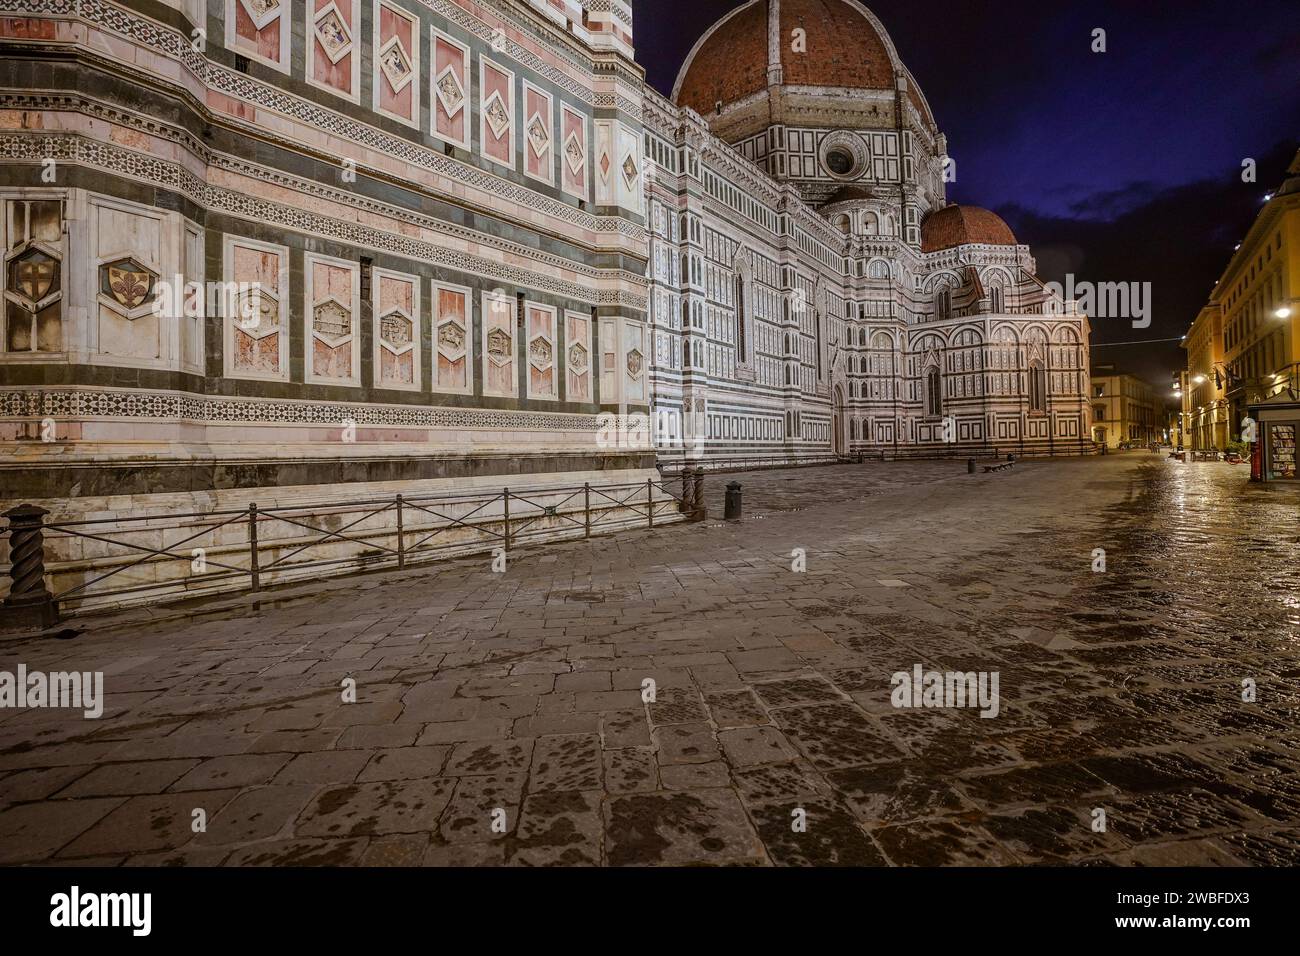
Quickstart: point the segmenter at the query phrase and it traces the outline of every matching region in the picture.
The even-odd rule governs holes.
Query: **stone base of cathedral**
[[[519,547],[684,521],[689,517],[662,484],[653,452],[571,448],[565,451],[528,453],[485,447],[470,455],[444,449],[351,445],[260,448],[149,446],[16,442],[0,450],[0,512],[25,502],[46,509],[44,543],[47,585],[65,614],[250,590],[255,580],[260,590],[295,582],[476,554],[500,571]],[[0,539],[0,561],[7,560],[7,540]]]

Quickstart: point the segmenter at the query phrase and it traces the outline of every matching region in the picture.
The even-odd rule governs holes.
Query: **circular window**
[[[846,150],[837,148],[829,151],[826,157],[827,165],[831,172],[840,176],[847,176],[852,171],[854,164],[854,157]]]
[[[829,133],[823,140],[818,151],[821,166],[831,178],[843,181],[850,181],[859,178],[867,168],[869,159],[865,145],[859,135],[850,131],[840,130]]]

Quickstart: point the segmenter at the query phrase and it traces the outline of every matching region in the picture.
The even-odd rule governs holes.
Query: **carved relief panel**
[[[466,149],[470,149],[470,134],[468,101],[470,87],[469,74],[470,52],[467,46],[436,29],[431,29],[432,64],[431,69],[431,133],[438,138]]]
[[[560,362],[556,337],[557,321],[557,310],[551,307],[529,302],[526,307],[527,396],[532,399],[558,400],[558,369]]]
[[[306,325],[305,381],[317,384],[360,385],[360,337],[358,333],[360,278],[360,271],[357,263],[309,254],[305,258],[304,320]]]
[[[307,0],[308,20],[306,25],[307,51],[306,79],[310,84],[339,95],[353,102],[360,102],[360,40],[361,24],[359,0]]]
[[[380,0],[375,0],[374,12],[374,74],[372,84],[375,110],[411,126],[418,126],[420,99],[419,20],[396,5]]]
[[[65,274],[64,201],[60,199],[15,199],[3,201],[4,276],[3,329],[0,351],[7,355],[30,355],[34,353],[56,353],[65,350],[63,321],[65,293]]]
[[[624,319],[622,323],[622,345],[623,357],[621,365],[621,371],[624,377],[623,386],[623,400],[629,404],[646,404],[648,400],[648,362],[646,356],[645,327],[643,323]]]
[[[580,199],[588,199],[588,141],[586,121],[582,115],[568,106],[562,106],[561,141],[560,145],[561,153],[562,187],[565,192]]]
[[[589,402],[593,400],[592,386],[591,320],[589,315],[567,311],[565,315],[566,331],[565,342],[566,400],[573,402]]]
[[[473,368],[471,363],[470,348],[472,322],[471,293],[465,288],[435,283],[433,291],[434,391],[468,394],[473,391]]]
[[[226,48],[275,68],[287,74],[290,68],[290,45],[292,30],[290,19],[292,6],[289,0],[226,0]]]
[[[526,81],[524,87],[524,171],[529,176],[550,184],[554,182],[554,163],[552,98]]]
[[[288,249],[283,246],[262,243],[233,236],[225,236],[223,277],[226,283],[224,303],[224,367],[226,377],[280,381],[288,381],[288,315]]]
[[[173,295],[155,303],[160,280],[173,285],[179,264],[176,260],[179,221],[169,221],[169,215],[147,207],[93,196],[88,205],[91,224],[91,252],[95,286],[89,345],[96,353],[132,364],[158,364],[170,359],[171,331],[178,324]]]
[[[419,391],[421,386],[420,282],[416,276],[376,269],[372,277],[373,348],[374,379],[377,387]]]
[[[516,333],[516,303],[515,298],[485,291],[482,298],[483,318],[483,357],[484,395],[507,397],[518,397],[518,381],[515,357],[517,352]]]
[[[514,167],[514,74],[482,57],[480,81],[480,140],[482,152],[489,159],[502,165]]]

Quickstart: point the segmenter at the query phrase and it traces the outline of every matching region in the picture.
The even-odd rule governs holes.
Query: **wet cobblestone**
[[[241,599],[85,621],[76,639],[0,641],[0,669],[104,671],[107,709],[99,721],[56,710],[0,710],[0,862],[114,865],[966,865],[970,864],[1297,865],[1300,851],[1300,493],[1248,486],[1244,468],[1136,455],[1019,464],[1009,473],[967,476],[964,461],[851,465],[708,478],[710,521],[514,553],[504,575],[478,559]],[[999,674],[999,711],[893,707],[890,676],[914,669]],[[721,522],[723,485],[743,483],[746,520]],[[340,681],[356,679],[357,703],[342,702]],[[1106,571],[1094,573],[1094,549],[1105,549]]]

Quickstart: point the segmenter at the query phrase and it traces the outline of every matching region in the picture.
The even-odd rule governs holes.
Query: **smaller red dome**
[[[1018,241],[1005,221],[995,213],[980,207],[953,204],[932,212],[923,220],[921,228],[922,251],[927,253],[948,249],[967,244],[1018,245]]]

